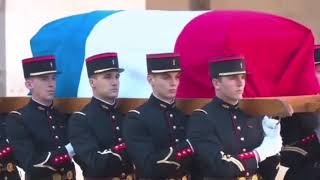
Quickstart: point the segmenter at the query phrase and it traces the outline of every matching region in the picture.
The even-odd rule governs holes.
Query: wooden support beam
[[[257,98],[246,98],[240,101],[240,108],[247,113],[254,116],[261,115],[266,115],[274,117],[276,116],[283,117],[290,116],[296,112],[320,112],[320,95],[314,95],[312,96],[289,96],[279,97]],[[67,98],[63,99],[56,99],[54,102],[55,107],[61,111],[67,113],[71,113],[75,111],[78,111],[86,105],[90,100],[90,98]],[[29,102],[29,97],[2,97],[0,100],[0,112],[3,113],[12,111],[17,109],[23,106]],[[210,99],[178,99],[177,102],[177,106],[181,109],[187,114],[191,114],[194,109],[200,108],[212,100]],[[122,112],[126,113],[129,110],[134,109],[144,103],[148,99],[134,99],[120,98],[119,101],[118,106]]]

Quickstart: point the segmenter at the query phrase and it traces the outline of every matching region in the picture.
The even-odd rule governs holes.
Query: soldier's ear
[[[220,81],[218,79],[214,78],[211,79],[213,85],[215,89],[215,90],[219,90],[220,88],[220,82],[219,84]]]
[[[33,87],[32,80],[29,78],[25,80],[25,87],[30,90],[34,88]]]
[[[153,75],[148,74],[147,77],[147,79],[150,85],[152,85],[154,81],[153,77],[151,76]]]
[[[89,78],[89,83],[92,88],[96,87],[95,86],[94,79],[93,78]]]

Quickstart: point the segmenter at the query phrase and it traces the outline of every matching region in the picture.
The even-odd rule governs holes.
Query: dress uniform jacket
[[[69,142],[67,138],[67,117],[60,113],[51,106],[50,107],[44,106],[30,99],[30,102],[24,107],[16,111],[10,112],[7,118],[7,135],[11,145],[12,145],[14,155],[17,160],[18,164],[26,173],[26,180],[73,179],[74,179],[75,172],[74,171],[74,164],[72,163],[65,146]]]
[[[186,174],[193,151],[189,143],[185,138],[185,130],[186,116],[176,108],[175,103],[171,104],[166,103],[160,100],[153,95],[152,94],[147,102],[135,110],[129,111],[125,122],[124,131],[124,136],[128,149],[129,155],[132,159],[137,169],[138,178],[155,179],[180,178]]]
[[[110,177],[119,177],[123,178],[128,174],[132,173],[133,169],[125,150],[125,145],[122,136],[122,123],[125,115],[116,109],[116,103],[113,105],[108,104],[93,97],[90,103],[85,106],[80,112],[75,112],[71,117],[69,121],[69,137],[77,155],[75,159],[82,169],[84,177],[97,178]],[[121,158],[114,154],[117,153]]]
[[[291,117],[285,118],[281,120],[281,134],[283,138],[283,143],[284,145],[281,152],[281,164],[289,168],[286,174],[285,179],[291,180],[300,179],[306,179],[311,180],[320,179],[320,146],[319,141],[314,131],[318,124],[318,117],[316,113],[297,113]]]
[[[212,101],[201,109],[197,109],[194,111],[188,124],[187,135],[194,147],[195,155],[200,162],[204,175],[208,179],[229,179],[227,180],[249,177],[252,179],[256,179],[261,176],[265,179],[274,179],[277,172],[276,168],[279,163],[279,158],[276,156],[268,158],[258,165],[256,159],[252,150],[257,147],[262,143],[264,136],[264,132],[262,126],[262,118],[250,117],[242,111],[236,106],[231,105],[216,97]]]
[[[6,122],[5,124],[5,114],[0,114],[0,180],[20,180],[19,172],[18,171],[16,167],[16,163],[13,157],[12,148],[8,143],[5,131]]]

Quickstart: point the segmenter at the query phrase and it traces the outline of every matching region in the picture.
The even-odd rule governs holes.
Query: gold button
[[[122,138],[118,138],[119,143],[121,140],[122,142]]]
[[[241,130],[241,127],[239,126],[236,127],[238,128],[236,129]]]
[[[246,172],[246,176],[250,176],[250,173],[248,172]]]
[[[175,142],[179,142],[179,139],[175,139]]]
[[[176,126],[173,126],[174,131],[176,128]]]
[[[168,115],[172,118],[173,116],[173,114]]]
[[[112,119],[115,119],[115,117],[116,116],[112,115]]]
[[[240,140],[243,141],[244,141],[244,137],[241,137]]]
[[[233,119],[237,119],[237,116],[235,115],[234,114]]]
[[[116,130],[120,130],[119,125],[118,127],[117,125]]]
[[[246,152],[246,149],[244,148],[241,150],[244,152]]]

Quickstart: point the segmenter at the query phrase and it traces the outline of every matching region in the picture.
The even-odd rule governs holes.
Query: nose
[[[237,84],[239,87],[244,86],[245,82],[245,80],[242,76],[238,76],[237,79]]]
[[[179,79],[174,77],[172,77],[170,81],[170,85],[173,86],[177,86],[179,82]]]
[[[115,86],[119,84],[119,78],[115,77],[114,76],[111,80],[112,85]]]
[[[49,86],[51,87],[55,87],[56,83],[56,79],[54,78],[49,78],[48,82],[49,80]]]

